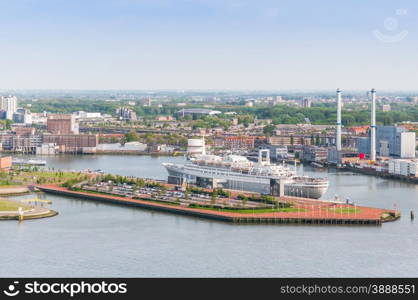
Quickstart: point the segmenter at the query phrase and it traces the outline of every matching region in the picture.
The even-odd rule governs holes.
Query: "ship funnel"
[[[265,162],[264,160],[265,164],[270,164],[270,150],[268,149],[260,149],[259,151],[258,158],[258,162],[261,164],[263,164],[263,153],[267,154],[266,155]]]

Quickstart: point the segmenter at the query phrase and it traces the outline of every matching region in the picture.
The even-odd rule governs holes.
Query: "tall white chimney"
[[[375,89],[372,89],[371,92],[372,107],[371,108],[371,137],[370,156],[370,160],[375,161],[376,159],[376,93]]]
[[[341,151],[341,90],[339,89],[337,89],[337,114],[336,133],[336,149],[337,151]]]

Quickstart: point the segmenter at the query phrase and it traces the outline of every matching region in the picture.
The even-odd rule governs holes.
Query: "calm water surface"
[[[112,277],[179,277],[190,276],[217,277],[221,276],[284,277],[321,277],[418,276],[418,221],[410,222],[409,210],[418,211],[418,185],[410,184],[347,172],[323,171],[300,167],[298,172],[311,175],[328,177],[332,185],[324,198],[332,198],[337,193],[343,200],[347,197],[359,204],[378,207],[393,208],[395,204],[404,214],[400,221],[385,224],[379,227],[333,226],[241,225],[235,225],[126,207],[48,195],[42,196],[53,201],[52,207],[61,213],[56,217],[22,222],[10,221],[0,222],[1,251],[0,260],[0,277],[36,276],[45,277]],[[167,172],[160,166],[163,161],[182,161],[184,158],[135,156],[110,156],[60,156],[46,158],[49,166],[64,169],[99,169],[117,174],[140,176],[165,179]]]

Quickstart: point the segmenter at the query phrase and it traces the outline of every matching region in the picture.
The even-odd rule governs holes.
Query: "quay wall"
[[[287,212],[255,213],[247,214],[243,213],[208,210],[197,208],[192,208],[167,204],[157,203],[150,199],[142,198],[141,200],[117,196],[76,191],[72,191],[62,187],[54,185],[36,185],[36,187],[43,192],[66,196],[81,198],[96,201],[132,206],[159,211],[203,218],[227,222],[242,224],[272,223],[285,224],[324,224],[335,225],[339,224],[344,225],[380,225],[386,221],[392,221],[398,219],[399,215],[392,211],[393,217],[389,220],[383,220],[381,217],[384,212],[388,212],[388,210],[369,208],[363,207],[364,213],[355,215],[351,214],[346,215],[337,213],[329,213],[329,217],[314,211],[305,213]],[[317,202],[327,208],[328,203]]]
[[[385,173],[376,171],[372,169],[364,168],[358,168],[347,166],[346,166],[339,168],[339,169],[351,171],[356,172],[363,174],[376,176],[384,178],[389,179],[399,180],[413,183],[418,184],[418,178],[416,177],[412,177],[395,174]]]

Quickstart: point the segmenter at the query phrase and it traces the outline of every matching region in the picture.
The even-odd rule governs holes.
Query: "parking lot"
[[[178,189],[168,189],[165,187],[153,187],[145,186],[138,188],[136,188],[128,184],[114,184],[106,182],[99,182],[99,183],[87,185],[83,185],[82,189],[91,191],[102,192],[126,197],[133,198],[151,198],[154,200],[171,203],[178,203],[181,205],[187,206],[191,204],[196,204],[205,206],[212,205],[223,207],[241,207],[250,208],[271,207],[274,205],[251,201],[245,201],[238,199],[224,197],[226,196],[219,195],[213,198],[210,193],[204,193],[188,192]]]

